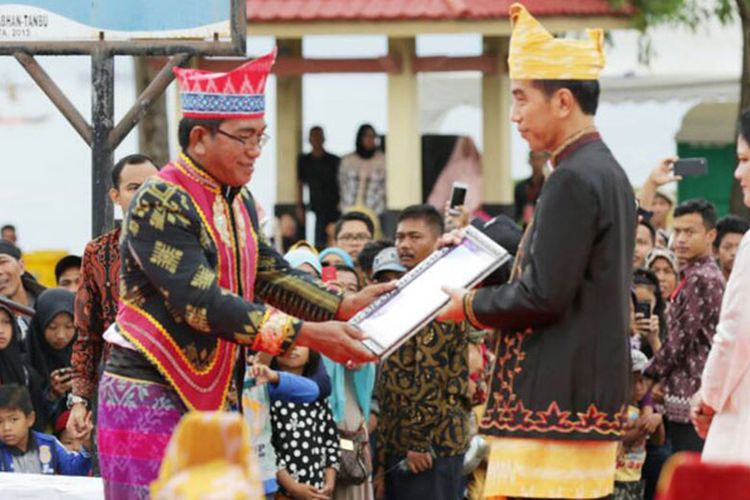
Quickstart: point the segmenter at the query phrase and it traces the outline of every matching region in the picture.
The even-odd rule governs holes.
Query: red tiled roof
[[[507,18],[509,7],[515,0],[247,0],[247,17],[250,22],[362,21],[450,20],[487,20]],[[534,16],[605,16],[622,15],[623,11],[613,9],[607,0],[525,0],[524,4]]]

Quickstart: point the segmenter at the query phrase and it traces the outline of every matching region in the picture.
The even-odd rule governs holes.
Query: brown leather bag
[[[348,485],[357,485],[362,484],[368,480],[372,472],[372,462],[367,431],[364,423],[355,431],[348,431],[339,429],[339,434],[341,442],[340,454],[341,456],[340,467],[336,478],[337,484]]]

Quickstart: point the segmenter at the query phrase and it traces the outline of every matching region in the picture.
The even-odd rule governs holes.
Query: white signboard
[[[77,41],[94,41],[102,38],[109,41],[124,41],[142,39],[186,39],[213,40],[216,34],[221,41],[230,39],[230,22],[231,0],[20,0],[10,1],[0,0],[0,42]]]

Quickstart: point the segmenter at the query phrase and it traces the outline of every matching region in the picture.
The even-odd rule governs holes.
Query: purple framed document
[[[459,245],[438,250],[401,278],[396,285],[396,289],[380,298],[352,318],[349,322],[360,329],[369,337],[364,343],[367,348],[382,359],[390,354],[437,316],[440,309],[447,304],[449,299],[440,287],[470,288],[478,284],[491,273],[510,259],[510,253],[474,227],[469,227],[463,241]]]

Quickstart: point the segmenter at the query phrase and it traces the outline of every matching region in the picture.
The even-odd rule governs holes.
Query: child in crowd
[[[0,303],[0,384],[18,384],[27,388],[30,394],[36,417],[34,426],[34,430],[43,430],[46,420],[47,409],[44,398],[44,392],[45,382],[35,369],[29,364],[23,351],[19,326],[11,310]]]
[[[67,423],[71,412],[67,410],[58,416],[53,425],[54,435],[68,451],[80,452],[84,447],[89,450],[92,449],[91,435],[90,432],[87,436],[83,437],[78,436],[71,432],[67,428]],[[87,425],[90,423],[93,429],[92,417],[92,413],[89,411]]]
[[[312,403],[318,400],[325,400],[331,392],[331,384],[322,364],[309,378],[286,372],[275,372],[267,366],[271,357],[263,352],[249,357],[243,386],[242,399],[244,415],[250,426],[251,444],[259,462],[266,498],[273,499],[278,487],[276,476],[278,471],[276,455],[272,443],[272,431],[270,413],[271,396],[275,400],[291,401],[298,403]]]
[[[45,381],[46,388],[45,395],[47,406],[48,422],[51,426],[54,422],[67,408],[66,402],[67,394],[72,388],[73,379],[76,375],[71,366],[72,345],[75,337],[74,319],[74,294],[67,289],[47,289],[39,296],[35,305],[36,313],[32,319],[29,333],[26,339],[28,352],[31,364]]]
[[[311,403],[298,403],[281,399],[272,392],[270,396],[271,400],[271,419],[273,434],[272,441],[277,457],[278,472],[277,477],[281,497],[306,498],[323,496],[330,497],[334,491],[336,474],[340,459],[338,432],[328,403],[322,399]],[[281,380],[282,372],[308,377],[317,372],[322,363],[319,354],[305,347],[295,346],[282,356],[274,358],[268,376]]]
[[[633,275],[634,293],[636,297],[636,329],[641,351],[650,359],[659,351],[666,336],[665,304],[662,298],[658,278],[651,271],[644,269],[637,269]]]
[[[90,474],[91,460],[88,450],[82,449],[80,453],[68,451],[54,436],[30,430],[34,424],[35,416],[28,390],[24,387],[17,384],[0,385],[0,472],[7,472],[82,476]],[[91,425],[87,433],[90,437]]]
[[[659,445],[665,442],[665,432],[662,416],[654,412],[652,407],[643,404],[643,400],[646,396],[647,386],[643,376],[643,372],[648,364],[648,358],[639,350],[631,349],[632,368],[631,399],[626,410],[626,421],[623,428],[622,442],[618,454],[614,496],[614,500],[642,500],[644,493],[644,484],[641,478],[641,471],[646,458],[646,441]]]

